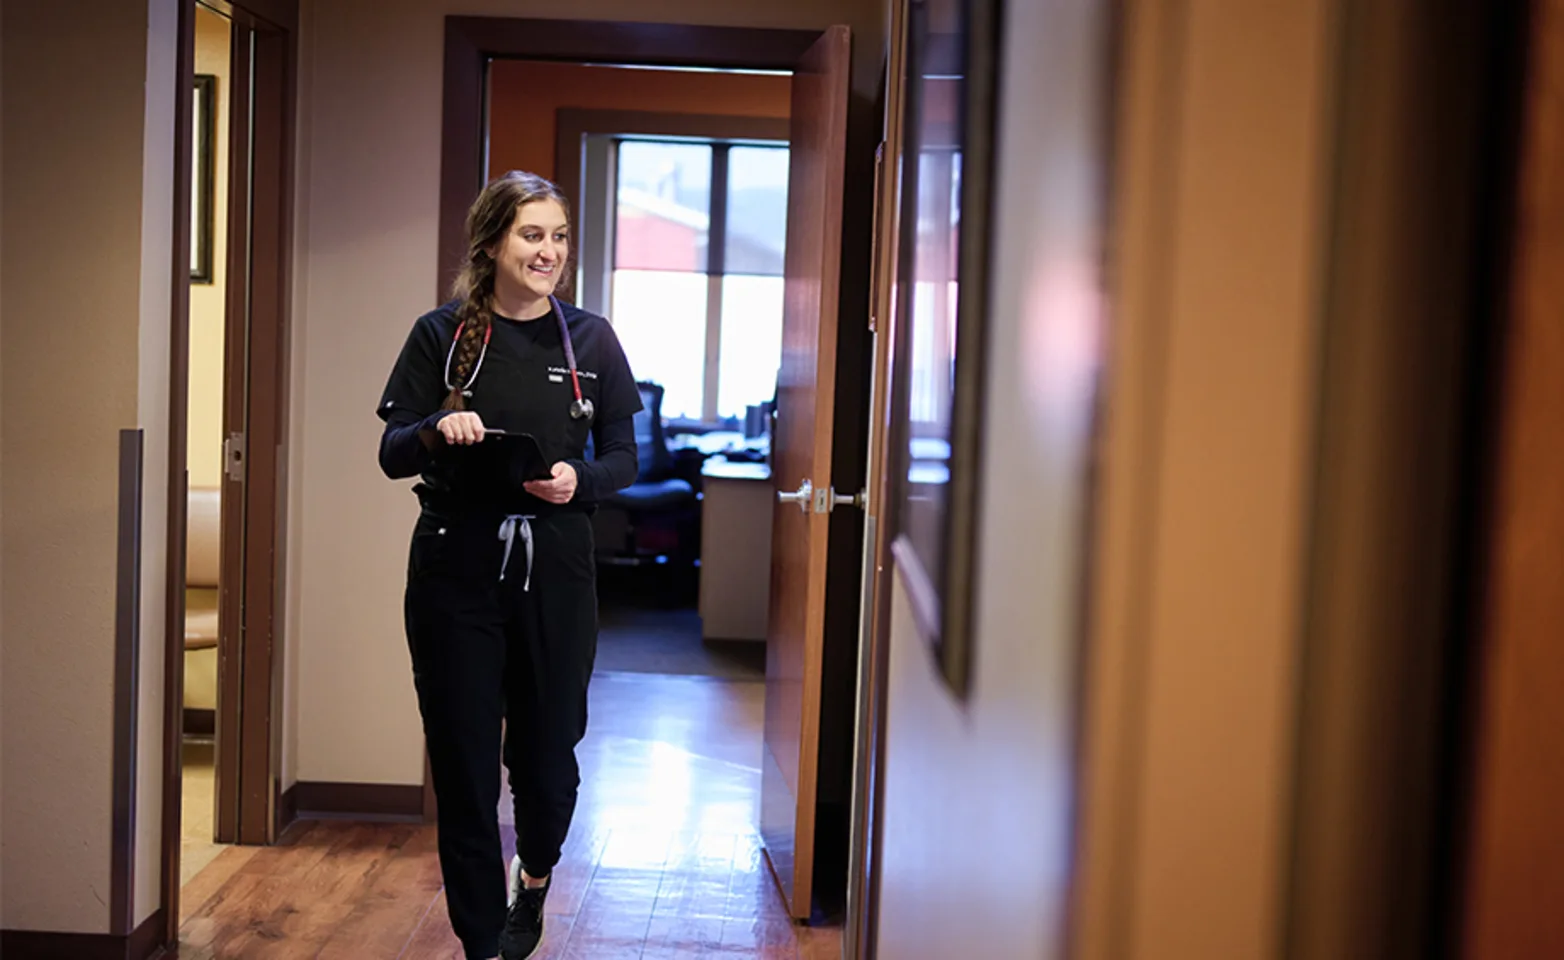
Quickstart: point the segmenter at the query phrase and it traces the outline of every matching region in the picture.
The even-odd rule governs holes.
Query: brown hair
[[[491,299],[494,293],[496,264],[489,252],[501,243],[523,204],[552,199],[563,208],[568,222],[571,216],[569,203],[557,185],[535,174],[512,170],[489,183],[474,202],[467,217],[468,250],[452,289],[452,298],[459,301],[458,312],[460,327],[452,370],[454,386],[443,404],[445,410],[466,410],[465,391],[469,387],[487,334],[492,323]],[[567,292],[574,254],[573,244],[561,268],[560,289]]]

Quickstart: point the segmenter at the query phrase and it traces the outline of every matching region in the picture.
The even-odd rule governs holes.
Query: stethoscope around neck
[[[584,398],[580,386],[576,358],[567,322],[557,298],[551,295],[549,299],[552,312],[556,318],[572,383],[574,398],[569,408],[570,418],[578,420],[590,420],[594,415],[594,406],[592,400]],[[493,322],[485,331],[483,344],[472,373],[461,389],[462,395],[469,398],[487,353]],[[456,350],[459,344],[463,325],[459,323],[445,363],[444,380],[447,391],[458,389],[451,381],[451,368]]]

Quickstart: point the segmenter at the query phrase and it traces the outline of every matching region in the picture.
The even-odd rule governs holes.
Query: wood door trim
[[[1564,870],[1557,858],[1564,842],[1554,808],[1556,787],[1564,781],[1564,754],[1557,737],[1560,703],[1535,694],[1559,680],[1564,663],[1557,650],[1564,628],[1564,595],[1557,589],[1557,559],[1564,544],[1564,509],[1559,500],[1564,464],[1556,439],[1564,404],[1564,344],[1557,327],[1564,304],[1564,249],[1557,240],[1564,209],[1559,171],[1564,149],[1556,133],[1564,119],[1564,0],[1542,0],[1530,5],[1522,39],[1525,80],[1515,83],[1520,144],[1510,170],[1514,194],[1505,198],[1507,263],[1500,281],[1503,305],[1493,358],[1494,389],[1484,416],[1484,496],[1477,526],[1482,530],[1470,684],[1464,720],[1469,757],[1463,776],[1464,823],[1457,834],[1457,871],[1451,955],[1463,957],[1556,955],[1564,940],[1553,894],[1564,888]]]
[[[182,771],[186,541],[188,502],[188,410],[191,217],[190,199],[194,179],[191,165],[178,159],[191,156],[195,59],[195,10],[192,2],[180,2],[176,17],[173,208],[170,318],[169,405],[168,409],[165,595],[163,741],[159,895],[161,915],[149,919],[153,939],[159,944],[177,942],[181,871],[178,865],[182,846]]]
[[[779,427],[773,442],[773,484],[782,491],[808,481],[818,497],[831,489],[833,466],[846,164],[849,133],[851,37],[847,27],[832,27],[822,33],[795,69],[790,118],[793,129],[788,195],[787,288],[783,325],[783,365],[778,388]],[[816,511],[816,499],[797,517],[791,505],[778,503],[773,512],[772,575],[773,588],[769,632],[761,830],[766,856],[793,917],[806,919],[812,911],[822,714],[831,518],[829,511]]]
[[[253,67],[255,79],[252,152],[249,347],[245,499],[245,614],[240,769],[239,841],[246,844],[266,844],[273,839],[276,761],[276,687],[281,661],[281,514],[281,452],[287,440],[282,387],[287,359],[282,349],[288,325],[287,282],[289,239],[287,232],[287,98],[291,36],[283,31],[255,30]]]
[[[626,22],[446,16],[445,47],[440,188],[440,211],[435,303],[443,302],[464,250],[463,236],[466,211],[482,186],[486,68],[488,58],[544,60],[562,62],[603,62],[648,66],[681,66],[789,70],[821,35],[820,31],[704,26]]]
[[[832,132],[824,154],[842,158],[841,177],[829,178],[823,207],[826,220],[821,255],[824,271],[821,280],[817,370],[830,372],[817,378],[813,463],[829,465],[823,475],[815,477],[816,489],[833,490],[833,443],[835,435],[835,404],[844,199],[850,90],[849,67],[841,72],[840,89],[830,98],[831,110],[841,112],[829,125]],[[818,794],[819,746],[822,701],[830,513],[810,513],[810,569],[822,571],[810,584],[805,654],[799,784],[799,795],[813,797]],[[807,916],[812,898],[815,855],[816,803],[800,804],[797,831],[811,836],[808,846],[794,846],[794,914]],[[850,37],[845,27],[832,27],[823,34],[820,42],[837,46],[844,63],[850,64]]]
[[[299,0],[211,0],[197,0],[200,4],[208,7],[235,22],[256,28],[270,27],[293,33],[297,32],[299,25]]]
[[[891,600],[891,545],[895,528],[888,513],[893,488],[887,476],[886,464],[890,462],[890,402],[897,324],[895,318],[900,212],[900,171],[902,159],[906,13],[907,0],[896,0],[892,9],[891,36],[886,75],[886,107],[879,170],[873,263],[872,316],[875,328],[875,353],[870,415],[872,435],[869,467],[870,515],[874,517],[873,569],[868,628],[860,655],[866,658],[863,720],[866,728],[860,734],[863,795],[853,801],[861,810],[862,841],[855,894],[861,907],[848,923],[857,925],[848,948],[860,960],[874,957],[877,947],[877,923],[880,892],[884,756],[888,677]]]
[[[252,422],[246,424],[243,404],[238,422],[246,426],[248,460],[269,473],[259,490],[244,490],[240,514],[260,518],[258,533],[234,549],[248,548],[246,577],[251,595],[265,600],[251,605],[250,678],[239,687],[239,712],[226,718],[238,760],[231,794],[235,840],[265,844],[274,837],[277,764],[280,757],[280,697],[284,647],[281,640],[285,513],[280,480],[286,464],[287,366],[290,324],[294,117],[297,0],[244,0],[240,3],[210,2],[235,23],[233,78],[250,75],[238,62],[240,33],[254,31],[264,38],[256,49],[269,45],[272,86],[261,90],[261,105],[276,99],[258,132],[269,138],[277,151],[247,204],[229,203],[231,219],[253,208],[262,231],[253,263],[234,258],[250,245],[249,223],[242,242],[230,244],[230,277],[248,274],[252,309],[258,301],[263,324],[241,334],[257,342],[260,378],[251,376],[248,409]],[[189,358],[189,163],[175,162],[173,297],[171,321],[167,627],[166,631],[161,899],[163,943],[176,942],[179,924],[184,663],[184,558],[187,529],[187,426]],[[195,0],[179,4],[175,156],[189,156],[194,67]],[[231,149],[231,170],[245,174],[230,178],[230,191],[251,181],[242,159],[249,151]],[[230,309],[235,301],[245,307],[237,283],[229,282]],[[242,136],[249,124],[230,123],[230,136]],[[225,420],[232,392],[225,388]],[[270,323],[263,336],[248,336]],[[253,789],[245,795],[246,770]],[[231,363],[225,355],[225,381]]]
[[[442,302],[463,254],[465,215],[482,185],[486,67],[488,58],[534,59],[567,62],[604,62],[650,66],[683,66],[791,70],[824,34],[817,30],[784,30],[616,22],[446,16],[443,90],[439,224],[434,303]],[[432,818],[435,804],[426,756],[424,782],[426,816]],[[832,268],[840,270],[839,255]]]
[[[907,0],[895,0],[892,15],[880,194],[876,201],[884,205],[876,222],[879,244],[876,250],[874,303],[876,333],[875,390],[871,414],[877,439],[870,453],[871,510],[875,518],[873,608],[870,613],[870,635],[863,655],[870,659],[866,692],[869,729],[861,737],[867,753],[859,762],[866,767],[863,823],[864,833],[861,891],[863,907],[853,948],[859,960],[869,960],[877,955],[882,872],[885,749],[888,700],[895,525],[889,512],[898,488],[887,468],[897,433],[893,399],[896,395],[896,348],[899,332],[897,294],[899,289],[902,147],[904,140],[906,70]]]
[[[226,453],[219,483],[222,534],[219,587],[218,695],[216,733],[215,840],[229,844],[239,841],[243,685],[242,650],[245,580],[232,574],[245,569],[247,491],[243,480],[232,479]],[[229,102],[230,106],[227,223],[227,257],[225,265],[223,412],[223,438],[245,434],[248,348],[247,288],[239,279],[247,275],[251,249],[249,204],[235,202],[240,186],[250,181],[251,75],[249,28],[236,22],[231,25]]]

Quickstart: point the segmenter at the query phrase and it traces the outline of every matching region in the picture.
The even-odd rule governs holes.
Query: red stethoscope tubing
[[[573,344],[563,312],[557,298],[550,296],[551,308],[557,320],[568,368],[572,383],[575,402],[579,405],[583,403],[583,396],[579,381],[576,359],[574,353]]]
[[[579,380],[577,363],[567,322],[557,298],[550,296],[551,309],[557,320],[572,385],[574,397],[571,412],[573,418],[591,418],[593,411],[591,405],[584,399]],[[485,331],[480,355],[472,373],[461,389],[465,395],[470,396],[470,387],[476,380],[486,355],[493,329],[492,323]],[[452,346],[448,354],[445,370],[445,382],[448,389],[457,389],[450,382],[450,367],[462,335],[463,325],[459,323],[454,334]]]

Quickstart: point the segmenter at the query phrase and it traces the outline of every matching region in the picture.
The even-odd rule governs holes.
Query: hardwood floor
[[[619,674],[594,678],[588,737],[579,749],[584,783],[576,817],[547,905],[546,939],[539,960],[680,960],[707,957],[824,960],[839,959],[841,928],[799,926],[788,920],[754,828],[759,790],[764,685],[679,677]],[[297,824],[274,848],[227,848],[185,887],[180,956],[186,960],[304,958],[464,960],[449,927],[432,826],[315,821]],[[502,804],[502,832],[508,850],[514,839],[507,798]]]

